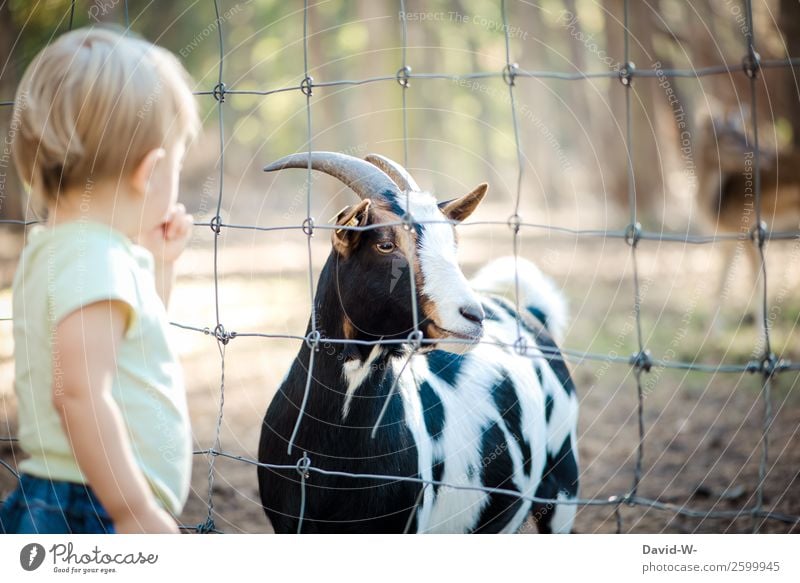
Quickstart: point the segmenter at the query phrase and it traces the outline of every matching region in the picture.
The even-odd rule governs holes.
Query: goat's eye
[[[378,243],[377,242],[376,247],[378,251],[384,254],[389,254],[395,250],[395,244],[390,241],[382,241]]]

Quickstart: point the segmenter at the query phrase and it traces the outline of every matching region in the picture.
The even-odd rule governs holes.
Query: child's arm
[[[168,307],[171,291],[175,278],[173,263],[169,262],[170,263],[156,263],[154,269],[155,271],[154,275],[155,279],[156,290],[165,307]]]
[[[111,395],[112,383],[116,370],[116,351],[123,336],[129,309],[123,302],[108,300],[93,303],[64,317],[57,325],[54,352],[57,356],[62,374],[53,382],[53,401],[72,446],[78,464],[98,498],[113,520],[117,532],[177,533],[177,526],[168,514],[158,506],[146,480],[135,461],[120,412]]]

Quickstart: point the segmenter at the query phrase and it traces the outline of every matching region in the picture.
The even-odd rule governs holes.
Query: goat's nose
[[[478,304],[463,306],[459,309],[460,314],[466,319],[472,322],[477,324],[481,324],[484,319],[485,315],[483,308]]]

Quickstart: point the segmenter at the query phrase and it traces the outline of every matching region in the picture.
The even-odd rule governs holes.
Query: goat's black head
[[[488,188],[485,183],[458,199],[439,203],[428,193],[421,191],[406,170],[391,160],[375,155],[367,156],[366,160],[331,152],[311,152],[311,167],[338,178],[358,194],[361,200],[339,212],[333,220],[340,228],[332,232],[334,279],[320,284],[335,286],[344,316],[343,328],[347,338],[407,338],[413,330],[412,277],[415,284],[419,323],[427,348],[432,346],[452,352],[466,352],[481,338],[484,314],[479,300],[468,284],[457,262],[454,223],[466,219],[482,200]],[[306,168],[309,163],[308,154],[296,154],[281,159],[266,167],[266,172],[287,168]],[[459,341],[433,344],[429,340],[455,339]]]

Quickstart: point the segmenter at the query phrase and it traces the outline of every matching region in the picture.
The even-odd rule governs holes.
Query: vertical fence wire
[[[403,139],[403,149],[404,167],[408,168],[409,160],[409,133],[407,95],[410,84],[411,69],[407,62],[407,28],[405,0],[400,0],[401,48],[401,68],[397,74],[397,80],[401,88],[402,123]],[[409,276],[413,329],[409,336],[412,346],[412,350],[408,357],[409,361],[419,349],[422,336],[419,326],[420,322],[417,289],[415,258],[413,252],[408,259],[408,272]],[[411,210],[411,193],[409,189],[405,193],[406,202],[406,214],[404,218],[404,228],[410,231],[415,228],[414,219]],[[391,390],[384,404],[384,409],[373,429],[373,438],[393,392]]]
[[[630,13],[629,0],[623,2],[623,33],[624,67],[621,73],[620,80],[624,87],[625,105],[625,138],[627,177],[627,192],[630,216],[630,222],[627,228],[633,274],[634,310],[638,351],[631,359],[637,392],[638,440],[635,465],[630,492],[625,501],[637,495],[642,472],[645,438],[643,406],[642,374],[649,369],[648,355],[644,347],[641,320],[641,296],[637,252],[641,229],[638,220],[636,181],[633,159],[633,149],[632,138],[633,134],[632,105],[633,77],[636,69],[630,55]],[[622,519],[619,514],[618,524],[621,530]]]
[[[225,401],[225,362],[226,348],[230,337],[221,321],[220,314],[219,281],[219,240],[222,228],[222,205],[224,189],[225,150],[224,135],[224,114],[223,107],[226,87],[223,81],[224,55],[224,41],[219,4],[219,0],[213,0],[213,2],[219,47],[217,83],[212,94],[217,102],[219,157],[218,163],[219,167],[218,177],[219,183],[216,211],[210,225],[213,234],[213,262],[215,325],[214,334],[220,357],[220,391],[218,412],[215,425],[213,442],[208,454],[208,487],[206,504],[207,513],[205,522],[198,526],[199,532],[211,532],[215,530],[213,492],[215,477],[215,462],[221,447],[221,432]],[[126,20],[128,13],[126,8]]]
[[[315,359],[319,346],[320,333],[317,329],[317,314],[314,293],[314,285],[312,251],[312,239],[314,232],[314,220],[312,216],[312,162],[311,158],[312,146],[312,120],[311,99],[313,88],[313,79],[309,74],[308,51],[308,27],[309,11],[308,0],[304,0],[303,21],[303,45],[304,77],[301,85],[306,100],[306,142],[308,157],[307,162],[306,187],[306,218],[304,222],[304,232],[306,236],[307,249],[309,294],[311,305],[311,328],[306,342],[309,349],[309,357],[306,383],[296,422],[286,449],[290,456],[305,413],[312,383]],[[306,480],[309,474],[306,470],[301,473],[300,492],[297,533],[301,533],[305,515],[306,501]],[[307,465],[311,463],[305,452],[300,460],[308,460]]]
[[[409,163],[408,146],[408,127],[407,104],[407,91],[409,84],[408,77],[411,71],[407,64],[407,24],[405,0],[400,0],[400,8],[401,40],[402,44],[401,49],[401,56],[402,66],[398,74],[398,81],[401,85],[402,105],[403,145],[403,153],[404,167],[408,168]]]
[[[754,163],[754,188],[756,223],[753,233],[753,242],[757,247],[759,259],[759,272],[754,276],[761,279],[761,324],[763,335],[763,344],[762,399],[764,412],[761,430],[761,452],[758,470],[758,482],[756,488],[752,532],[759,532],[762,520],[758,517],[764,503],[764,495],[769,449],[769,431],[771,423],[772,409],[771,390],[775,358],[772,353],[770,337],[770,323],[768,315],[768,284],[765,251],[766,240],[765,235],[766,229],[763,221],[760,164],[761,159],[758,128],[757,97],[757,82],[760,66],[760,58],[756,49],[755,32],[752,8],[752,0],[744,0],[744,7],[746,27],[745,43],[747,52],[744,67],[749,78],[751,123],[753,133]]]
[[[303,38],[304,76],[301,86],[306,102],[306,142],[308,158],[307,163],[306,190],[306,218],[303,224],[303,230],[306,237],[307,247],[308,287],[311,306],[310,331],[306,339],[306,343],[309,349],[309,360],[305,387],[295,424],[287,446],[287,454],[291,455],[296,437],[303,419],[311,389],[315,359],[315,355],[318,350],[321,333],[317,329],[317,314],[314,293],[314,285],[312,251],[312,239],[314,232],[314,220],[311,214],[312,208],[312,163],[311,159],[312,145],[312,123],[311,100],[313,88],[313,78],[309,76],[308,61],[308,0],[304,0],[303,23]]]
[[[514,261],[514,299],[516,311],[516,317],[517,339],[515,343],[516,350],[520,354],[527,354],[527,348],[522,330],[519,273],[518,275],[520,241],[519,237],[522,220],[520,214],[520,209],[524,169],[524,159],[520,140],[516,101],[514,89],[518,69],[518,65],[511,60],[511,47],[506,0],[501,0],[501,12],[504,32],[505,52],[505,64],[503,78],[508,87],[511,117],[517,164],[517,175],[514,199],[514,211],[507,221],[512,233],[512,249]]]

